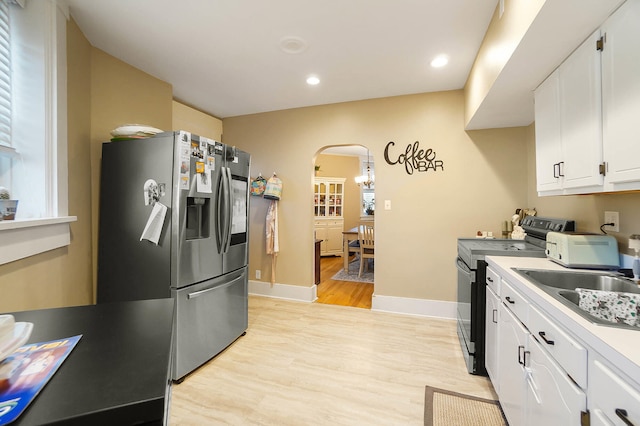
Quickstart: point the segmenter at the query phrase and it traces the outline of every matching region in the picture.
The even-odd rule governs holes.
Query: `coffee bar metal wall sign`
[[[392,140],[385,146],[384,153],[385,161],[390,165],[404,165],[407,174],[411,175],[415,172],[444,171],[444,164],[442,160],[436,159],[436,153],[432,148],[425,149],[421,149],[418,141],[408,145],[404,151],[396,154],[397,151],[393,148],[396,144]]]

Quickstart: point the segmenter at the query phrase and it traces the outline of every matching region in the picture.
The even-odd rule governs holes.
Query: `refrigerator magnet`
[[[187,146],[190,144],[191,138],[191,132],[181,131],[179,133],[179,138],[182,144],[186,144]]]
[[[213,156],[208,156],[206,162],[206,168],[210,170],[215,170],[215,157]]]
[[[212,188],[210,174],[209,170],[202,173],[198,173],[196,177],[195,175],[197,191],[201,193],[212,193]]]
[[[201,149],[200,148],[200,144],[196,141],[192,141],[191,144],[191,155],[196,158],[203,159],[204,155]]]
[[[159,199],[160,194],[159,193],[159,187],[156,181],[152,179],[148,179],[144,185],[144,200],[145,206],[154,205]]]
[[[181,175],[180,178],[180,189],[185,190],[189,190],[189,188],[190,180],[189,175]]]

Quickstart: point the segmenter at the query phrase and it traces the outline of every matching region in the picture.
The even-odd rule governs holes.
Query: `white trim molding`
[[[371,311],[375,311],[428,317],[449,320],[456,320],[457,305],[455,302],[396,297],[392,296],[381,296],[373,294]],[[249,294],[311,303],[317,299],[317,286],[313,285],[310,287],[281,284],[275,283],[272,287],[268,282],[249,280]]]
[[[77,220],[76,216],[63,217],[43,219],[29,219],[10,221],[0,221],[0,265],[65,246],[70,244],[70,223]]]
[[[456,302],[441,301],[435,300],[408,298],[377,295],[373,294],[371,311],[378,311],[412,315],[430,317],[434,318],[456,320],[457,305]]]
[[[314,302],[317,298],[317,286],[313,285],[309,287],[300,286],[275,283],[272,287],[269,282],[249,280],[248,287],[249,294],[257,295],[290,300],[294,300],[306,302]]]

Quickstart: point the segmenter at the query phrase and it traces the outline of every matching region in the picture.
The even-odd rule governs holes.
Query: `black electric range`
[[[526,216],[520,224],[526,233],[525,240],[507,239],[493,239],[459,238],[457,247],[458,255],[456,261],[457,271],[457,309],[458,335],[468,371],[473,374],[486,375],[484,360],[485,322],[486,280],[486,256],[500,256],[545,257],[546,239],[547,233],[551,231],[560,232],[575,231],[575,224],[573,220]]]

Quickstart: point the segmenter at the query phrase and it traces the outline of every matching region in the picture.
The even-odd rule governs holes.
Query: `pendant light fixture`
[[[369,154],[369,150],[367,148],[367,171],[366,175],[363,175],[355,177],[355,180],[358,185],[362,185],[368,187],[366,188],[371,188],[374,182],[374,177],[371,173],[370,166]]]

